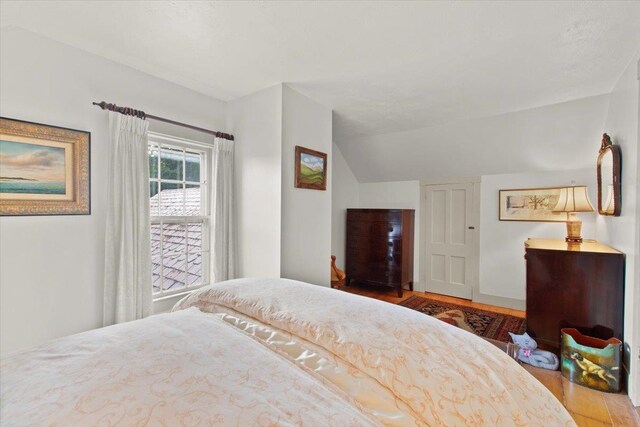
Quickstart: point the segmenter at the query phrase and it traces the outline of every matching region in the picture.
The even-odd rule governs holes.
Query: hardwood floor
[[[402,298],[397,297],[397,294],[392,290],[381,289],[370,287],[363,287],[352,285],[347,287],[341,285],[338,289],[349,292],[382,300],[396,304],[404,300],[413,295],[417,295],[430,298],[444,302],[448,302],[470,307],[521,317],[525,318],[525,312],[523,311],[500,307],[484,304],[472,302],[468,300],[432,293],[404,290],[404,294]]]
[[[640,427],[640,407],[634,408],[626,394],[618,394],[604,393],[589,389],[570,382],[557,371],[550,371],[523,364],[522,366],[554,394],[558,400],[562,402],[574,419],[579,427],[613,426],[628,427]],[[338,289],[348,292],[374,298],[396,304],[413,295],[419,295],[442,301],[521,317],[525,317],[525,312],[511,309],[476,303],[462,299],[436,294],[405,290],[402,298],[397,297],[395,290],[389,290],[365,287],[352,286],[347,287],[341,286]]]
[[[559,371],[550,371],[523,364],[522,366],[551,391],[564,405],[580,427],[587,426],[640,426],[640,416],[638,412],[639,408],[634,408],[626,394],[622,393],[616,394],[599,392],[573,383],[564,378]]]

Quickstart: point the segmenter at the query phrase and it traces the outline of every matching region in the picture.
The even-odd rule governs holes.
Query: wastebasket
[[[622,342],[616,338],[605,340],[584,335],[574,328],[563,328],[561,332],[561,355],[562,359],[561,368],[562,375],[570,381],[597,390],[607,392],[619,392],[621,388],[620,369]]]

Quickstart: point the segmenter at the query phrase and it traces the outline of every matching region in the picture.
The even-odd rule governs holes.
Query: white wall
[[[594,154],[590,147],[600,139],[608,100],[608,94],[506,114],[451,123],[414,130],[374,136],[368,136],[336,142],[359,182],[380,182],[445,178],[452,177],[579,169],[591,167],[594,161]]]
[[[505,306],[524,310],[526,287],[525,266],[523,261],[524,241],[530,237],[563,238],[566,234],[565,223],[505,222],[498,221],[498,193],[499,189],[545,187],[570,185],[575,181],[576,185],[584,184],[590,186],[590,197],[595,201],[595,168],[570,171],[562,171],[539,173],[488,175],[481,177],[480,232],[480,260],[479,295],[474,295],[474,301]],[[360,183],[357,195],[359,201],[356,207],[365,208],[395,208],[416,209],[415,247],[414,252],[414,281],[419,283],[420,255],[420,181],[397,181],[377,183]],[[595,238],[595,214],[580,214],[583,221],[583,237],[588,238]],[[344,247],[345,231],[335,237],[337,242]]]
[[[336,265],[340,268],[344,270],[345,266],[346,234],[346,209],[351,208],[357,208],[359,205],[359,183],[356,179],[337,146],[333,143],[332,150],[332,220],[331,225],[332,237],[331,242],[332,254],[336,256]]]
[[[630,395],[632,400],[636,406],[640,406],[640,312],[637,308],[640,303],[640,272],[640,206],[636,206],[636,253],[634,271],[635,269],[634,282],[626,286],[634,292],[633,301],[626,301],[626,307],[630,306],[633,317],[631,320],[633,327],[628,332],[630,339],[634,343],[629,356],[633,361],[630,362],[632,369],[630,380],[633,384],[630,388]],[[638,145],[640,145],[640,89],[637,97],[638,113]],[[640,201],[640,172],[637,172],[636,181],[636,202]],[[640,146],[637,151],[636,165],[640,165]],[[637,78],[640,80],[640,60],[638,60],[637,66],[638,74]]]
[[[91,105],[92,101],[106,101],[133,107],[203,127],[224,130],[224,103],[176,85],[68,46],[17,28],[3,27],[0,31],[0,112],[1,116],[84,130],[91,132],[91,216],[0,217],[0,350],[2,354],[50,339],[102,326],[103,296],[103,272],[108,132],[107,113]],[[166,130],[151,123],[153,130]],[[177,127],[176,136],[186,136]]]
[[[398,181],[394,182],[368,183],[361,183],[359,187],[359,208],[415,209],[414,242],[414,289],[421,289],[417,284],[420,278],[419,274],[420,216],[420,181]]]
[[[499,221],[498,209],[499,203],[499,190],[515,188],[534,188],[576,185],[585,185],[589,186],[591,200],[595,208],[596,198],[595,161],[593,167],[581,170],[481,176],[480,228],[480,268],[479,287],[480,295],[474,295],[475,301],[506,306],[524,310],[526,294],[526,272],[524,258],[524,241],[528,238],[563,238],[567,235],[565,222],[552,223],[548,222],[519,222]],[[597,213],[578,213],[583,222],[582,237],[596,239],[595,221]]]
[[[233,133],[236,141],[235,162],[237,206],[238,256],[238,276],[243,277],[280,277],[281,248],[280,239],[281,232],[282,132],[282,85],[275,86],[229,102],[227,117],[229,132]]]
[[[524,266],[522,262],[523,240],[529,237],[564,237],[563,225],[540,223],[506,223],[498,221],[497,192],[500,188],[522,188],[570,184],[573,178],[588,185],[595,192],[595,160],[610,96],[606,94],[573,101],[494,116],[439,125],[425,128],[375,136],[365,136],[336,143],[360,184],[360,207],[366,202],[361,189],[371,182],[371,197],[374,202],[387,200],[391,206],[400,197],[393,192],[384,192],[385,183],[404,182],[433,181],[462,176],[481,176],[482,217],[480,227],[480,268],[478,301],[523,309],[525,289]],[[591,232],[588,222],[593,220],[593,216],[585,215],[585,233]],[[416,252],[416,272],[420,263],[418,250],[420,238],[418,233]],[[495,267],[501,262],[507,262],[499,271]],[[582,171],[575,176],[572,171]],[[509,273],[500,275],[506,269]]]
[[[634,282],[627,285],[627,292],[634,292],[633,296],[633,300],[626,300],[626,307],[630,307],[633,314],[631,321],[633,326],[628,332],[629,339],[633,342],[633,346],[630,345],[629,357],[633,360],[630,363],[632,371],[630,377],[631,386],[629,392],[632,400],[636,406],[640,406],[640,312],[637,308],[640,303],[640,270],[640,206],[637,205],[640,200],[640,171],[638,171],[636,178],[636,242],[635,249],[636,249]],[[640,145],[640,90],[638,90],[637,104],[638,106],[638,126],[637,135],[638,145]],[[637,147],[637,151],[636,166],[640,165],[640,147]],[[637,63],[637,80],[640,80],[640,58]]]
[[[331,177],[332,159],[332,111],[283,84],[282,101],[282,204],[281,227],[281,276],[325,286],[330,286],[331,224],[331,208],[332,180],[328,179],[326,191],[294,188],[295,150],[296,145],[327,153],[328,164],[327,177]]]
[[[236,178],[238,218],[239,275],[245,277],[286,277],[326,286],[330,285],[331,217],[332,179],[328,180],[327,191],[319,191],[294,188],[295,146],[299,145],[326,153],[331,160],[332,152],[332,111],[295,91],[286,85],[281,84],[229,102],[227,116],[228,129],[236,136]],[[327,175],[331,178],[332,164],[329,160]]]
[[[639,105],[640,90],[638,80],[640,73],[638,56],[631,62],[617,83],[611,95],[604,130],[610,135],[613,142],[621,147],[622,157],[622,208],[620,217],[599,217],[597,223],[598,240],[626,253],[625,321],[625,342],[629,351],[628,360],[630,364],[631,376],[629,383],[629,394],[636,405],[640,405],[640,364],[638,359],[640,355],[640,317],[638,308],[640,304],[640,271],[638,271],[640,236],[639,238],[640,216],[638,202],[638,158],[640,154],[638,148],[640,112]],[[591,150],[598,150],[598,146],[591,144]]]

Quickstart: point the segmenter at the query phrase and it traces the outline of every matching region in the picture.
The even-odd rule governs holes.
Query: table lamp
[[[560,189],[560,195],[557,205],[551,210],[554,212],[565,212],[569,216],[566,222],[567,232],[566,242],[571,243],[581,243],[583,240],[581,236],[581,230],[582,222],[577,215],[578,212],[593,212],[594,210],[588,196],[588,190],[586,186],[573,186]]]

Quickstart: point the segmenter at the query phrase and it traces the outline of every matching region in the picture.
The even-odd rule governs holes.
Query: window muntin
[[[210,150],[201,144],[165,137],[150,135],[149,148],[149,169],[152,262],[152,276],[153,298],[157,299],[180,293],[208,284],[209,280],[209,230],[210,220],[207,199],[207,166],[209,162]]]

